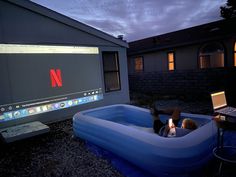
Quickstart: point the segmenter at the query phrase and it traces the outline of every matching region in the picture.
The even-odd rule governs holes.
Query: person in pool
[[[178,125],[178,123],[180,119],[180,109],[178,108],[171,108],[159,110],[155,107],[157,106],[152,106],[150,110],[151,114],[153,118],[153,126],[154,132],[158,134],[161,128],[166,125],[166,124],[161,121],[159,117],[159,114],[164,114],[171,115],[171,116],[173,120],[174,125]]]
[[[153,117],[153,126],[154,132],[162,136],[167,137],[178,137],[183,136],[189,133],[197,128],[197,124],[192,119],[186,118],[182,121],[182,123],[181,128],[177,127],[178,124],[180,119],[180,109],[178,108],[173,108],[162,110],[158,110],[154,105],[150,110]],[[167,123],[165,124],[160,120],[159,115],[160,114],[166,114],[171,115],[171,121],[168,121],[168,125]]]
[[[174,123],[173,123],[170,125],[165,125],[165,127],[163,133],[162,132],[161,136],[168,137],[180,137],[185,135],[196,129],[197,129],[197,125],[194,120],[193,120],[189,118],[185,118],[184,120],[183,118],[182,124],[180,129],[180,127],[176,127]]]

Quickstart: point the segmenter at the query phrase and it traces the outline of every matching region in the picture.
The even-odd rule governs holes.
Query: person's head
[[[193,119],[185,118],[182,123],[182,126],[180,127],[187,129],[193,130],[197,129],[197,123],[196,125],[195,121],[191,120]]]

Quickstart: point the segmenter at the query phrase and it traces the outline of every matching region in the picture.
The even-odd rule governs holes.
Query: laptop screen
[[[223,106],[227,106],[226,97],[225,98],[225,93],[226,92],[222,91],[220,92],[219,92],[211,94],[212,104],[213,102],[213,108],[214,110],[220,108],[225,107]]]

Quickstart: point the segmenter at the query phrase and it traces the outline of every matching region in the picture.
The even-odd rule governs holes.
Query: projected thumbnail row
[[[22,109],[17,110],[3,113],[3,115],[0,115],[0,122],[16,119],[20,118],[34,115],[48,112],[53,111],[54,111],[71,107],[96,101],[103,99],[103,94],[95,94],[97,95],[92,95],[79,98],[72,99],[59,102],[52,103],[50,104],[46,104],[38,106]]]

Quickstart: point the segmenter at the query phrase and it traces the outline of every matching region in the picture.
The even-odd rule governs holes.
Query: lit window
[[[218,43],[210,43],[212,44],[203,45],[205,46],[201,47],[199,55],[199,66],[201,69],[204,68],[211,68],[224,67],[224,49],[222,45]]]
[[[143,71],[143,57],[138,57],[136,58],[135,59],[135,70],[136,72],[140,72]]]
[[[175,63],[174,58],[174,52],[169,52],[168,55],[168,70],[174,70],[175,68],[175,64],[174,61]]]
[[[234,66],[236,66],[236,43],[235,41],[234,48]]]
[[[120,84],[120,79],[119,64],[118,53],[116,52],[103,52],[103,65],[104,75],[105,87],[105,91],[108,92],[119,90],[121,89]]]

